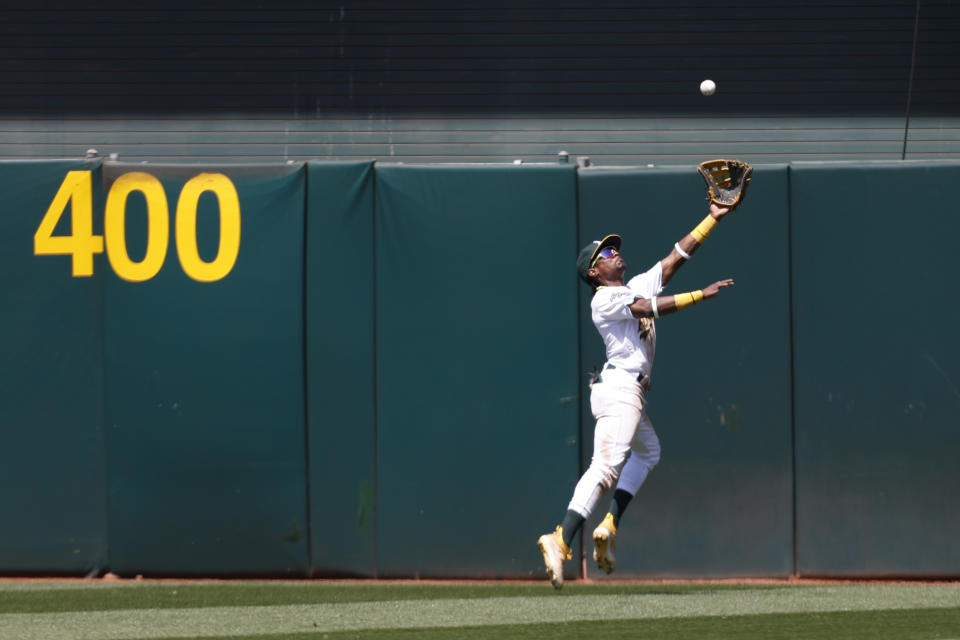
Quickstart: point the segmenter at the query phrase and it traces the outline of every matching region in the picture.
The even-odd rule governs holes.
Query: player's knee
[[[608,491],[618,480],[620,473],[620,467],[611,467],[607,466],[600,470],[600,483],[604,491]]]
[[[659,463],[661,455],[661,449],[659,443],[656,443],[640,456],[648,471],[651,470]]]
[[[606,464],[599,464],[595,459],[588,469],[585,475],[590,476],[595,484],[601,488],[604,492],[610,489],[616,482],[619,476],[619,469]]]

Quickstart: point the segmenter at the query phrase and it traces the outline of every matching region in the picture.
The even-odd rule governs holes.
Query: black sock
[[[569,547],[572,539],[582,526],[585,520],[580,514],[572,510],[568,510],[561,524],[564,543]]]
[[[612,499],[609,512],[613,515],[614,523],[615,526],[619,527],[619,522],[622,515],[633,496],[626,491],[620,489],[616,489]]]

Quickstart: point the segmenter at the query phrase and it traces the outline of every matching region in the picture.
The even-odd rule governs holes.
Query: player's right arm
[[[724,279],[708,286],[701,290],[666,296],[656,296],[652,298],[638,298],[628,307],[634,317],[658,317],[670,314],[697,303],[702,300],[710,299],[716,296],[720,290],[734,285],[734,281],[730,279]]]

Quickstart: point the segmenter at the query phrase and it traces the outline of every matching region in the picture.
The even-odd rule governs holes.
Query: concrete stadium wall
[[[811,160],[960,159],[960,59],[954,53],[960,21],[960,7],[951,0],[824,0],[803,2],[664,0],[630,4],[617,0],[522,0],[464,5],[434,0],[277,1],[169,0],[147,6],[106,0],[87,6],[62,3],[0,8],[0,158],[58,158],[79,156],[91,148],[132,161],[207,162],[229,158],[256,161],[314,160],[433,162],[551,161],[562,150],[606,166],[686,165],[705,157],[741,157],[755,164]],[[716,95],[704,98],[697,89],[707,76],[719,83]]]
[[[404,165],[364,162],[249,165],[163,165],[82,160],[0,162],[0,289],[8,303],[0,320],[0,512],[0,574],[309,575],[533,578],[543,573],[535,536],[557,524],[593,442],[585,372],[604,358],[572,262],[579,246],[607,232],[622,233],[632,271],[653,263],[704,216],[703,187],[692,167],[611,169],[561,165]],[[758,165],[747,203],[722,225],[670,287],[679,293],[730,275],[738,284],[721,298],[659,321],[658,362],[650,412],[664,445],[663,459],[624,518],[619,557],[619,577],[958,575],[960,522],[948,505],[960,494],[960,474],[949,453],[959,445],[949,288],[959,269],[938,242],[956,227],[945,211],[960,163]],[[898,544],[907,533],[923,545]]]

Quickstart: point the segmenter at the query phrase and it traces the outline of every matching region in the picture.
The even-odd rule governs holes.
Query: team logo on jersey
[[[648,339],[653,337],[654,323],[653,318],[643,317],[639,318],[638,327],[638,331],[640,339]]]

